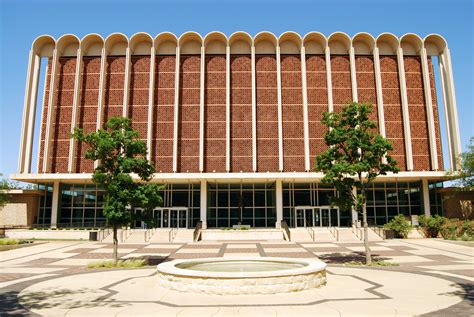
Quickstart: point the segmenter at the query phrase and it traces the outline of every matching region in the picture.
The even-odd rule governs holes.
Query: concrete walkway
[[[297,243],[262,241],[204,242],[197,243],[121,244],[118,252],[122,258],[147,257],[151,263],[156,264],[167,259],[213,257],[252,256],[318,257],[328,263],[328,284],[320,289],[289,294],[263,295],[216,296],[189,294],[172,291],[159,287],[155,267],[124,270],[94,270],[85,268],[86,264],[94,260],[111,258],[112,245],[89,242],[51,242],[10,251],[0,252],[0,316],[9,315],[78,316],[92,315],[99,316],[330,316],[374,315],[379,316],[409,316],[425,314],[429,316],[466,316],[474,314],[472,307],[474,278],[474,248],[469,243],[456,243],[435,239],[414,239],[410,240],[391,240],[371,242],[371,249],[379,259],[400,263],[400,266],[372,268],[348,267],[340,264],[344,261],[361,259],[362,244],[352,242],[310,243]]]

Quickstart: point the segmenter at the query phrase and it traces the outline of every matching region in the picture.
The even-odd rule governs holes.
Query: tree
[[[468,145],[467,146],[468,150],[462,153],[460,157],[461,165],[461,169],[457,175],[458,179],[456,182],[458,186],[461,190],[469,191],[474,189],[474,137],[471,137]]]
[[[368,187],[380,175],[384,175],[390,172],[396,173],[400,170],[396,166],[397,162],[387,153],[393,148],[388,140],[376,133],[376,123],[370,120],[369,116],[372,111],[372,105],[354,102],[344,106],[341,113],[332,112],[324,113],[322,123],[329,128],[325,135],[325,141],[329,148],[317,157],[315,170],[325,173],[322,181],[333,185],[340,193],[339,197],[334,198],[332,203],[342,206],[349,206],[355,209],[362,217],[364,232],[364,241],[366,256],[366,264],[370,265],[372,262],[370,249],[368,245],[368,231],[366,201],[366,192]],[[358,193],[354,194],[352,188],[358,188]]]
[[[155,170],[153,166],[146,158],[147,149],[145,142],[139,140],[139,133],[132,129],[130,119],[121,117],[113,117],[106,123],[106,128],[85,135],[82,129],[75,129],[72,138],[85,143],[89,146],[84,158],[98,162],[92,177],[93,182],[102,187],[105,192],[103,212],[109,223],[113,228],[113,260],[118,261],[118,247],[117,230],[119,226],[128,225],[132,221],[134,208],[139,207],[143,209],[143,217],[149,216],[154,208],[162,204],[161,192],[164,187],[157,184],[148,183],[151,179]],[[138,176],[139,180],[134,182],[133,176]]]
[[[6,179],[0,179],[0,207],[2,207],[7,204],[9,199],[8,190],[11,189],[10,182]],[[4,174],[0,174],[1,177]]]

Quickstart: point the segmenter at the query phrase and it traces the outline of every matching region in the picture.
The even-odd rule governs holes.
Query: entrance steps
[[[331,242],[336,241],[335,237],[331,233],[328,228],[316,228],[314,227],[309,230],[305,228],[290,228],[291,237],[291,241],[298,242],[313,242],[312,234],[314,233],[314,242]]]
[[[180,229],[182,228],[178,229],[176,235],[173,240],[172,242],[187,242],[185,243],[193,242],[193,237],[194,229]]]
[[[144,237],[146,229],[132,229],[132,232],[124,242],[127,243],[144,243],[145,241]]]
[[[201,240],[204,241],[253,241],[257,240],[276,241],[284,241],[283,233],[281,229],[259,228],[254,229],[242,230],[235,230],[231,229],[227,230],[221,229],[205,229],[201,231]]]
[[[160,229],[162,228],[158,229],[155,229],[154,233],[153,234],[149,239],[147,242],[150,243],[168,243],[169,241],[169,235],[170,229],[168,228]]]

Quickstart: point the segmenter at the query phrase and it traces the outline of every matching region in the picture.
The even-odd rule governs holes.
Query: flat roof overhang
[[[228,183],[266,183],[281,180],[285,182],[293,182],[297,183],[310,182],[319,182],[323,177],[323,173],[309,172],[259,172],[255,173],[155,173],[151,182],[160,183],[198,183],[204,180],[209,182]],[[33,183],[52,183],[58,181],[62,183],[92,183],[92,173],[46,173],[44,174],[11,174],[10,178],[14,180]],[[419,171],[415,172],[400,172],[396,174],[391,173],[386,175],[379,176],[376,180],[381,182],[402,181],[414,181],[422,179],[427,179],[431,181],[446,181],[451,180],[455,177],[448,175],[443,171]],[[131,176],[138,181],[138,175]]]

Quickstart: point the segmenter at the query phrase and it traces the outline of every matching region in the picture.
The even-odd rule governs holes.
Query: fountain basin
[[[326,283],[326,263],[316,259],[300,259],[269,257],[236,257],[234,258],[213,258],[177,260],[162,263],[157,266],[160,285],[171,290],[192,293],[201,293],[214,295],[274,294],[279,293],[286,293],[318,288]]]

